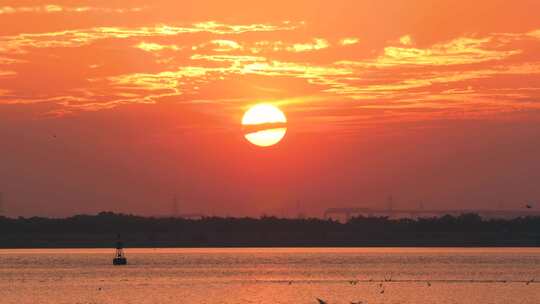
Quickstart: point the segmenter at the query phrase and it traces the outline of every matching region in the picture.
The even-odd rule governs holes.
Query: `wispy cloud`
[[[8,65],[12,64],[21,63],[25,61],[23,60],[16,59],[4,57],[0,57],[0,65]]]
[[[233,50],[238,50],[243,49],[241,45],[235,41],[231,40],[219,39],[215,39],[217,40],[213,40],[210,42],[216,46],[213,50],[217,52],[225,52]]]
[[[17,73],[14,71],[4,70],[0,70],[0,78],[2,77],[15,76]]]
[[[151,37],[174,36],[183,34],[204,33],[209,33],[221,35],[230,34],[240,34],[250,32],[265,32],[289,30],[295,29],[297,25],[287,23],[277,25],[265,24],[253,24],[243,25],[225,24],[212,21],[207,22],[197,23],[188,26],[181,26],[159,25],[148,27],[131,28],[121,27],[96,27],[87,29],[71,30],[41,33],[28,33],[10,36],[0,36],[0,52],[8,53],[11,52],[24,52],[29,48],[72,47],[87,45],[98,40],[109,39],[125,39],[137,37]]]
[[[493,37],[475,38],[461,37],[445,43],[436,44],[428,48],[416,48],[408,46],[411,42],[409,36],[404,36],[400,40],[405,46],[389,46],[384,48],[384,54],[374,60],[352,61],[340,61],[338,64],[368,67],[387,67],[412,65],[441,66],[471,64],[495,60],[501,60],[513,55],[520,54],[522,51],[518,49],[501,49],[496,45],[492,45]]]
[[[0,15],[14,14],[21,13],[59,13],[63,12],[74,13],[94,12],[105,13],[117,13],[138,12],[142,11],[145,7],[123,8],[111,8],[103,7],[81,6],[66,6],[54,4],[47,4],[49,5],[35,6],[6,6],[0,7]]]
[[[288,42],[284,42],[280,40],[274,41],[258,41],[253,44],[249,47],[250,51],[254,53],[269,52],[284,52],[282,51],[298,53],[316,51],[326,49],[330,47],[330,43],[326,39],[318,38],[314,38],[309,42],[300,42],[294,43]]]
[[[354,45],[358,43],[359,41],[359,39],[354,37],[347,37],[349,38],[344,38],[340,40],[340,44],[343,46]]]
[[[305,43],[297,43],[287,48],[288,51],[297,52],[301,52],[314,51],[324,49],[329,47],[329,44],[327,40],[320,38],[315,38],[313,42]]]
[[[529,80],[540,76],[540,60],[531,51],[540,41],[540,36],[537,30],[520,33],[498,33],[455,37],[449,40],[422,44],[411,34],[388,39],[385,45],[373,50],[353,36],[343,38],[325,37],[316,33],[302,34],[299,27],[308,27],[305,23],[284,22],[271,24],[230,24],[208,21],[182,26],[160,25],[138,27],[93,27],[84,29],[0,36],[0,65],[5,66],[0,77],[22,77],[29,71],[18,67],[35,65],[33,54],[50,47],[49,55],[61,51],[66,55],[84,49],[84,53],[91,53],[106,44],[107,48],[141,50],[130,55],[145,61],[145,65],[116,66],[116,62],[89,61],[82,64],[87,71],[82,71],[77,88],[45,88],[38,94],[6,87],[10,93],[0,97],[0,103],[9,104],[51,103],[58,106],[53,115],[64,115],[71,112],[110,109],[124,104],[141,103],[157,103],[163,100],[181,99],[187,103],[202,99],[209,103],[220,100],[249,100],[253,98],[248,92],[274,99],[288,94],[292,97],[303,96],[318,96],[293,105],[297,109],[320,108],[333,114],[315,111],[317,117],[347,124],[352,120],[366,121],[372,119],[375,111],[386,119],[429,119],[451,115],[454,110],[476,117],[493,113],[537,108],[538,90],[511,91],[517,85],[500,81],[527,76]]]
[[[153,43],[141,42],[137,44],[136,43],[135,47],[144,51],[149,52],[157,52],[165,50],[170,50],[177,51],[181,49],[182,48],[176,45],[165,45],[157,43]]]

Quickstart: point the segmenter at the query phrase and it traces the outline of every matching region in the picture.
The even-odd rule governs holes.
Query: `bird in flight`
[[[327,304],[327,302],[319,298],[317,298],[318,303],[321,304]]]

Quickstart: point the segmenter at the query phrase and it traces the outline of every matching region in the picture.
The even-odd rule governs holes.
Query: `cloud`
[[[220,69],[220,71],[230,71],[228,72],[236,71],[240,71],[243,65],[247,63],[261,62],[268,60],[264,57],[259,56],[243,55],[227,55],[219,54],[211,55],[195,54],[190,57],[193,60],[203,60],[217,62],[223,62],[230,63],[230,66]]]
[[[227,39],[215,39],[208,42],[198,44],[191,47],[192,51],[204,51],[202,50],[217,52],[226,52],[239,51],[244,49],[243,45],[233,40]]]
[[[315,38],[313,42],[307,43],[298,43],[291,45],[285,49],[291,52],[303,52],[314,51],[328,48],[329,44],[327,40],[319,38]]]
[[[238,50],[242,49],[241,45],[236,42],[231,40],[218,39],[216,40],[212,40],[211,43],[217,46],[213,50],[217,52],[225,52],[234,50]]]
[[[193,55],[192,59],[196,61],[205,61],[227,63],[220,67],[194,66],[185,66],[172,71],[165,71],[154,73],[134,73],[89,80],[95,87],[76,91],[82,94],[73,94],[53,97],[46,99],[22,99],[3,103],[24,104],[43,102],[54,102],[66,109],[59,112],[55,111],[48,113],[53,116],[64,115],[77,111],[104,110],[124,104],[143,103],[155,103],[165,97],[178,97],[184,95],[197,96],[199,87],[204,84],[211,84],[218,80],[225,79],[232,75],[255,75],[281,77],[291,77],[308,80],[314,83],[324,82],[326,77],[350,74],[351,71],[341,68],[334,68],[322,66],[305,65],[289,62],[268,61],[263,57],[256,56],[224,55]],[[106,91],[108,95],[102,95],[100,91]],[[199,100],[194,97],[189,100]]]
[[[316,51],[326,49],[330,47],[329,43],[326,39],[318,38],[313,38],[311,42],[298,43],[290,42],[284,42],[280,40],[275,41],[271,41],[265,40],[256,42],[251,44],[248,48],[251,52],[256,54],[263,52],[288,52],[299,53]]]
[[[336,86],[336,88],[329,90],[339,94],[343,94],[356,99],[370,99],[379,98],[384,96],[388,97],[401,92],[406,92],[411,89],[427,88],[437,84],[450,84],[456,82],[462,82],[475,79],[484,79],[504,75],[515,75],[540,74],[540,64],[534,65],[527,65],[517,65],[488,69],[461,71],[434,72],[423,75],[414,75],[417,77],[401,79],[398,81],[390,83],[383,83],[382,81],[378,84],[373,85],[359,86],[351,85],[344,82],[342,86]],[[403,96],[397,95],[401,98]]]
[[[493,41],[492,37],[478,38],[461,37],[448,42],[436,44],[428,48],[401,47],[393,46],[384,47],[384,54],[374,60],[352,61],[341,61],[337,64],[348,65],[353,65],[367,67],[387,67],[412,65],[435,66],[461,65],[479,63],[489,61],[505,59],[514,55],[520,54],[523,51],[516,49],[502,49],[489,43]]]
[[[92,12],[109,13],[116,13],[139,12],[145,9],[141,7],[129,8],[111,8],[101,7],[79,6],[75,7],[65,6],[53,4],[37,6],[19,6],[21,7],[6,6],[0,7],[0,15],[14,14],[21,13],[59,13],[63,12],[74,13]]]
[[[140,42],[139,44],[135,45],[135,47],[144,51],[149,52],[156,52],[164,50],[170,50],[177,51],[181,49],[182,48],[175,45],[166,45],[155,43]]]
[[[345,75],[352,75],[352,70],[345,68],[326,66],[320,66],[290,62],[270,61],[272,62],[252,63],[245,65],[242,69],[242,73],[249,74],[255,74],[269,76],[289,76],[309,79],[313,81],[317,80],[321,80],[328,76]]]
[[[180,86],[184,84],[183,79],[186,78],[199,78],[217,69],[198,67],[183,67],[175,71],[166,71],[153,74],[151,73],[138,73],[115,76],[108,77],[108,78],[116,89],[143,88],[149,91],[170,90],[176,93],[180,94]]]
[[[343,46],[347,46],[357,44],[359,41],[359,39],[354,37],[350,37],[348,38],[344,38],[340,40],[340,44]]]
[[[166,71],[153,74],[151,73],[136,73],[110,77],[108,78],[114,85],[117,89],[139,88],[151,91],[167,90],[175,93],[182,94],[180,88],[185,89],[196,83],[207,83],[217,79],[221,79],[225,76],[236,74],[291,77],[307,79],[314,82],[320,81],[324,81],[325,77],[330,77],[340,75],[349,75],[353,72],[350,69],[309,65],[290,62],[269,61],[265,58],[256,56],[224,55],[203,55],[197,54],[190,57],[194,60],[202,60],[227,63],[228,65],[220,67],[190,66],[182,67],[175,71]]]
[[[540,39],[540,29],[532,31],[531,31],[527,33],[527,36],[533,37],[537,39]]]
[[[412,45],[412,39],[410,35],[407,35],[400,37],[399,42],[403,45],[408,46]]]
[[[240,34],[250,32],[259,32],[286,31],[295,29],[298,26],[289,23],[285,23],[277,25],[267,24],[251,24],[245,25],[225,24],[212,21],[206,22],[196,23],[189,26],[181,26],[159,25],[148,27],[129,28],[125,27],[96,27],[87,29],[71,30],[41,33],[28,33],[10,36],[0,36],[0,52],[9,53],[9,52],[24,53],[29,48],[75,47],[87,45],[98,40],[109,39],[125,39],[132,38],[153,37],[174,36],[183,34],[204,33],[208,33],[220,35],[231,34]]]
[[[12,76],[16,76],[14,75],[18,74],[14,71],[4,70],[0,70],[0,78]]]
[[[322,37],[319,33],[298,31],[305,24],[287,22],[271,24],[228,24],[209,21],[183,26],[160,25],[137,27],[99,27],[43,33],[30,33],[0,37],[0,52],[8,53],[0,58],[0,65],[7,66],[1,77],[20,77],[21,89],[6,87],[10,93],[1,97],[0,102],[13,104],[50,103],[57,107],[48,114],[55,116],[81,111],[91,111],[109,109],[125,104],[154,103],[171,100],[193,103],[200,101],[218,104],[224,100],[252,100],[254,91],[257,97],[316,96],[316,99],[305,99],[293,105],[300,111],[317,108],[331,112],[314,114],[313,119],[328,119],[334,122],[350,123],[355,120],[367,121],[375,117],[375,112],[387,119],[426,119],[448,115],[455,110],[475,117],[496,112],[536,109],[540,91],[524,89],[534,87],[536,75],[540,75],[540,64],[532,51],[540,36],[537,31],[518,33],[493,33],[482,36],[464,36],[424,45],[412,40],[412,34],[386,40],[386,45],[379,46],[371,52],[371,46],[358,45],[358,53],[342,46],[359,44],[359,38],[347,37],[341,39]],[[44,88],[35,92],[31,86],[24,86],[25,76],[34,74],[33,65],[39,64],[48,68],[62,62],[63,54],[102,52],[101,45],[95,42],[107,39],[106,46],[121,50],[136,48],[145,52],[130,52],[130,60],[139,60],[145,64],[116,65],[117,57],[104,57],[92,58],[69,71],[79,72],[65,84],[77,83],[77,88],[60,85]],[[41,55],[35,48],[69,48],[47,50],[47,55],[55,58],[53,62],[35,60],[34,53]],[[526,75],[529,84],[525,87],[518,78]],[[517,82],[521,88],[519,92],[513,92]],[[324,49],[324,56],[312,56]],[[336,41],[332,46],[328,41]]]
[[[19,63],[26,62],[23,60],[16,59],[4,57],[0,57],[0,65],[7,65]]]

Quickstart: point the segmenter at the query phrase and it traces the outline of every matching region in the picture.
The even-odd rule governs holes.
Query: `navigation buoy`
[[[124,254],[123,249],[123,244],[120,240],[120,235],[118,235],[118,239],[116,247],[116,252],[115,256],[113,260],[113,265],[127,265],[127,259]]]

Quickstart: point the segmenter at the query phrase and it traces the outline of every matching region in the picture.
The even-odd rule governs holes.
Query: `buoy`
[[[113,265],[127,265],[127,259],[124,254],[123,249],[123,244],[120,240],[120,235],[118,235],[118,238],[116,248],[116,252],[115,256],[113,260]]]

